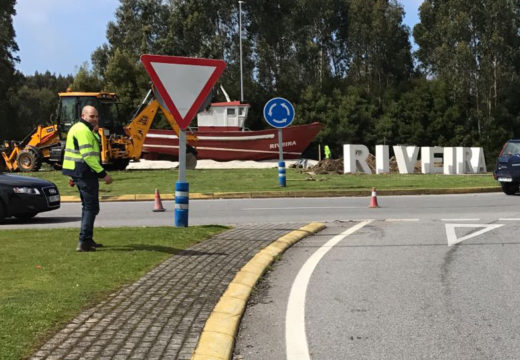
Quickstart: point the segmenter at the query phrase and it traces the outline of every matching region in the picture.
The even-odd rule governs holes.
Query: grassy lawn
[[[219,226],[193,226],[186,228],[163,227],[145,228],[96,228],[96,240],[106,245],[101,250],[91,253],[75,253],[75,247],[77,243],[78,229],[42,230],[1,230],[0,235],[0,246],[2,250],[2,259],[0,266],[0,359],[20,359],[28,356],[56,331],[82,310],[103,299],[108,294],[138,279],[148,271],[175,253],[226,229]]]
[[[279,188],[277,168],[272,169],[204,169],[188,170],[186,177],[189,184],[191,193],[240,192],[276,191],[283,192],[304,190],[308,191],[317,190],[369,190],[375,186],[378,190],[391,189],[426,189],[474,187],[488,187],[499,186],[491,174],[477,175],[460,175],[414,174],[405,175],[397,174],[372,175],[358,174],[333,174],[311,175],[298,169],[287,168],[287,187]],[[132,170],[130,171],[112,171],[111,174],[114,179],[114,183],[110,185],[101,184],[100,194],[112,196],[127,194],[153,194],[156,187],[163,193],[174,193],[174,185],[178,178],[178,170]],[[57,184],[62,195],[77,195],[77,190],[68,186],[68,178],[64,176],[58,171],[42,171],[26,174],[50,180]]]

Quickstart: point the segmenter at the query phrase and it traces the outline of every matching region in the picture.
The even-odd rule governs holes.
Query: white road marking
[[[299,271],[291,288],[288,303],[286,317],[286,340],[287,360],[310,360],[305,328],[305,300],[307,287],[311,276],[316,266],[326,253],[342,240],[372,222],[374,220],[365,220],[353,226],[342,233],[334,237],[328,241],[311,255]]]
[[[477,218],[469,218],[463,219],[457,218],[459,219],[455,218],[452,218],[454,219],[441,219],[441,221],[447,221],[445,222],[452,221],[456,221],[460,222],[465,221],[478,221],[481,219]]]
[[[364,207],[333,207],[327,206],[329,207],[283,207],[263,208],[243,208],[242,210],[250,211],[259,210],[289,210],[310,209],[351,209],[366,208]]]
[[[387,222],[417,222],[421,220],[419,219],[405,219],[407,218],[399,219],[395,219],[389,218],[384,220]]]
[[[505,224],[445,224],[447,237],[448,246],[450,246],[480,235],[489,231],[500,227]],[[468,228],[484,228],[480,230],[459,238],[458,239],[455,232],[455,228],[461,228],[459,227]]]
[[[499,218],[498,221],[520,221],[520,218]]]

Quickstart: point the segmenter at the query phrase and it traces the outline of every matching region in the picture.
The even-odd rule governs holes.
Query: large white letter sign
[[[472,172],[471,157],[471,149],[467,147],[456,147],[456,173],[459,174],[467,174]]]
[[[474,173],[486,173],[487,169],[485,161],[484,152],[482,147],[471,147],[471,162],[472,168]]]
[[[443,160],[443,164],[444,174],[447,175],[454,175],[456,172],[456,160],[455,155],[456,155],[454,147],[445,147],[444,149]]]
[[[440,166],[435,166],[435,163],[443,163],[443,159],[440,157],[435,157],[435,155],[443,153],[443,147],[421,147],[421,170],[423,174],[442,173],[443,169],[442,165]]]
[[[419,148],[415,146],[393,146],[394,153],[395,155],[399,170],[400,174],[407,174],[414,173],[414,168],[417,161],[418,154]]]
[[[369,174],[373,174],[369,167],[366,161],[369,155],[369,149],[364,145],[354,145],[348,144],[343,146],[344,156],[344,173],[350,173],[363,172]]]
[[[387,145],[376,145],[376,174],[389,173],[389,146]]]
[[[435,146],[433,147],[420,147],[421,155],[421,172],[424,174],[431,174],[444,173],[445,175],[486,173],[487,170],[483,147],[443,147]],[[357,144],[358,145],[344,144],[344,173],[353,173],[360,172],[369,174],[373,173],[367,163],[367,159],[370,154],[368,149],[365,145]],[[415,166],[418,159],[419,147],[415,146],[405,146],[400,145],[392,147],[397,162],[399,173],[404,174],[411,174],[415,172]],[[389,173],[389,145],[375,145],[376,156],[375,173],[380,174]]]

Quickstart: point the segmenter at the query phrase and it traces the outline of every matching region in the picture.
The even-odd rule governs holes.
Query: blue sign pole
[[[279,185],[281,187],[286,187],[286,172],[285,163],[283,157],[283,147],[282,132],[282,128],[278,129],[279,149],[278,175]]]
[[[175,185],[175,199],[174,222],[175,227],[188,227],[189,203],[189,184],[186,180],[186,130],[181,129],[179,133],[179,175],[178,180]]]
[[[268,124],[278,129],[278,143],[279,151],[278,174],[279,184],[282,188],[286,186],[286,174],[285,163],[283,157],[283,151],[282,128],[289,126],[292,122],[295,114],[293,105],[287,100],[281,97],[277,97],[270,100],[265,104],[263,112],[264,117]]]

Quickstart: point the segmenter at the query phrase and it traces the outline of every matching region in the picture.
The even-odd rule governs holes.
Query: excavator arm
[[[139,108],[137,114],[127,127],[124,128],[126,135],[130,138],[130,142],[127,146],[128,156],[135,160],[139,159],[141,156],[143,145],[147,134],[159,110],[160,110],[178,137],[180,129],[170,112],[155,98],[149,92],[145,99]],[[197,143],[198,139],[194,134],[188,133],[187,136],[187,141],[188,145],[195,147]]]

